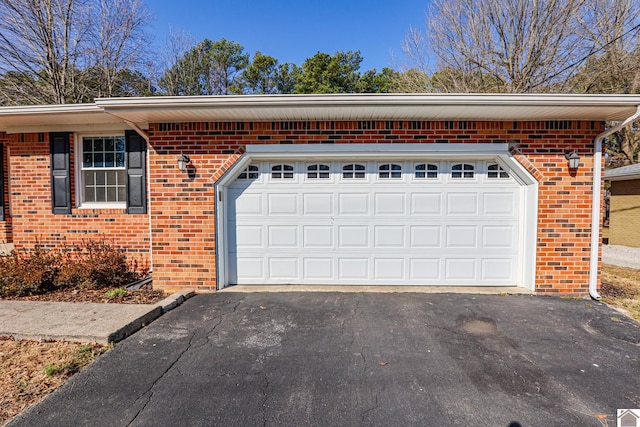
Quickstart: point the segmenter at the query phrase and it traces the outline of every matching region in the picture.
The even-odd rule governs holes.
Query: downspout
[[[592,298],[598,300],[601,298],[597,288],[598,268],[599,266],[598,259],[600,244],[600,226],[602,175],[602,141],[608,136],[620,130],[640,117],[640,104],[635,113],[624,121],[598,135],[594,141],[594,162],[593,171],[592,206],[591,240],[590,263],[589,288],[589,293]]]

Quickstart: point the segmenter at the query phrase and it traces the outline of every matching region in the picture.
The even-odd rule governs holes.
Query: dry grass
[[[96,344],[84,345],[75,343],[61,342],[16,341],[12,339],[1,338],[0,343],[0,423],[6,421],[42,399],[48,394],[64,383],[69,377],[83,367],[89,364],[97,357],[106,351],[108,347]]]
[[[636,320],[640,322],[640,270],[603,264],[602,269],[602,286],[601,293],[604,302],[624,310],[632,317]]]

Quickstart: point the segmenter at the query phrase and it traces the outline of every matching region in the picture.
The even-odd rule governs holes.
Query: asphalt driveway
[[[333,426],[377,425],[382,426],[578,426],[614,426],[617,408],[640,408],[640,326],[598,302],[543,297],[442,294],[220,293],[196,296],[115,347],[41,403],[15,420],[11,425],[212,426],[296,425]]]

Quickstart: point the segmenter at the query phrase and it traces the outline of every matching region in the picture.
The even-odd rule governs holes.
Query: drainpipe
[[[591,238],[590,264],[589,287],[589,294],[594,300],[599,300],[601,297],[597,289],[598,265],[598,259],[600,244],[599,238],[601,205],[602,165],[602,141],[608,136],[620,130],[640,117],[640,104],[634,114],[622,122],[598,135],[594,141],[594,163],[593,170],[592,209]]]

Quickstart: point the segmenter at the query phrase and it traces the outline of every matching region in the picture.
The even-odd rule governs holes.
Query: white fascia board
[[[107,98],[96,99],[96,105],[106,110],[113,109],[127,109],[138,110],[146,108],[168,108],[237,107],[245,107],[254,106],[258,107],[297,106],[362,106],[381,105],[387,106],[400,105],[479,105],[564,106],[604,106],[608,105],[633,106],[640,104],[640,96],[634,95],[570,95],[548,94],[409,94],[342,94],[290,95],[229,95],[207,96]]]
[[[610,177],[606,177],[605,175],[605,181],[620,181],[633,180],[640,179],[640,174],[634,174],[632,175],[618,176]]]

